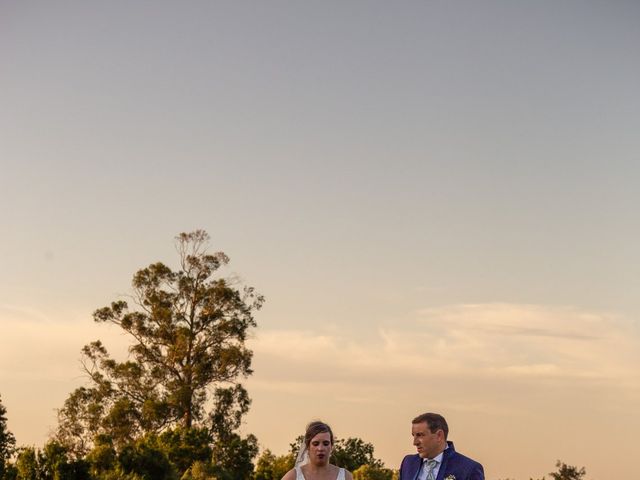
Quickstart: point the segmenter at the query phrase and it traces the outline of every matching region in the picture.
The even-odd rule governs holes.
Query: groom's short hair
[[[436,413],[425,413],[416,417],[412,420],[412,424],[416,424],[426,422],[427,425],[431,433],[436,433],[438,429],[443,431],[445,439],[446,440],[448,436],[448,425],[444,417]]]

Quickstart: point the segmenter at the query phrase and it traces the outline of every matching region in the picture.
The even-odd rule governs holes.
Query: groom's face
[[[417,452],[421,458],[435,458],[444,448],[444,433],[442,430],[438,430],[434,433],[431,432],[426,422],[421,422],[416,424],[412,424],[413,445],[416,446]]]

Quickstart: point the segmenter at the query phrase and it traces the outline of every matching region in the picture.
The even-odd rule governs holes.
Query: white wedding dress
[[[306,480],[302,472],[301,467],[302,466],[297,466],[295,467],[296,475],[296,480]],[[345,480],[345,469],[340,467],[336,480]]]

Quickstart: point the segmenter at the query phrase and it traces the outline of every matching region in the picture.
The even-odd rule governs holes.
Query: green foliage
[[[336,465],[345,468],[353,473],[359,468],[364,465],[370,466],[379,469],[383,468],[383,462],[377,459],[373,456],[374,448],[371,443],[367,443],[359,438],[349,438],[345,439],[338,439],[335,443],[332,453],[331,461]]]
[[[82,480],[89,479],[89,465],[83,460],[74,460],[70,459],[66,448],[56,441],[50,441],[45,445],[39,458],[40,468],[43,473],[43,479],[60,480]]]
[[[265,449],[257,461],[253,479],[256,480],[280,480],[288,471],[294,467],[295,460],[295,456],[291,453],[285,455],[279,456],[274,455],[269,449]]]
[[[557,472],[550,473],[551,477],[555,480],[581,480],[587,472],[584,467],[579,468],[565,464],[559,460],[555,463],[558,470]]]
[[[15,452],[15,445],[16,443],[14,435],[8,430],[7,425],[6,409],[2,403],[0,397],[0,479],[4,476],[7,465],[7,463]]]
[[[181,478],[181,480],[217,480],[214,469],[210,464],[204,462],[196,461],[185,473]]]
[[[200,465],[194,468],[196,472],[210,469],[210,462],[212,453],[211,442],[211,437],[207,429],[201,428],[184,429],[180,427],[162,433],[161,435],[149,434],[122,448],[121,453],[117,453],[110,438],[103,435],[96,438],[94,447],[86,457],[92,475],[96,480],[147,479],[177,479],[183,477],[196,464]],[[190,478],[188,474],[185,478]]]
[[[213,451],[212,446],[212,438],[208,429],[202,428],[193,428],[187,429],[183,427],[177,427],[177,428],[164,432],[158,437],[158,445],[172,464],[180,477],[195,463],[198,462],[204,465],[211,460]]]
[[[103,435],[96,436],[94,448],[85,457],[94,478],[101,480],[113,480],[123,478],[150,479],[177,479],[183,477],[188,478],[222,471],[224,464],[214,471],[211,463],[214,454],[213,439],[208,428],[194,428],[187,429],[180,426],[157,435],[152,433],[143,436],[134,442],[124,445],[118,453],[110,437]],[[243,459],[243,453],[232,449],[228,455]],[[231,468],[235,468],[237,462],[227,460]],[[249,469],[253,466],[249,462]]]
[[[5,469],[3,473],[0,477],[2,480],[17,480],[17,477],[18,473],[16,468],[15,465],[11,463],[7,463],[5,466]]]
[[[250,399],[237,380],[251,374],[252,352],[245,346],[248,330],[256,326],[252,313],[261,307],[264,299],[250,287],[239,290],[232,281],[216,276],[217,271],[230,261],[224,253],[207,254],[206,249],[209,238],[206,232],[200,230],[190,233],[182,233],[176,239],[180,268],[175,271],[161,263],[154,263],[136,273],[133,278],[133,309],[122,299],[94,312],[95,322],[113,324],[122,329],[132,340],[129,360],[122,362],[114,360],[100,340],[83,347],[83,365],[91,383],[89,387],[81,387],[72,393],[58,412],[59,423],[56,438],[78,457],[84,456],[92,447],[97,435],[104,434],[110,437],[116,450],[121,450],[146,434],[159,433],[179,425],[188,430],[194,426],[201,426],[208,420],[214,433],[229,432],[239,425],[241,416],[248,410]],[[216,387],[214,396],[210,396],[211,387]]]
[[[112,470],[114,470],[117,464],[117,453],[113,445],[111,438],[105,435],[98,435],[95,440],[94,448],[87,454],[86,459],[90,467],[91,474],[95,477],[100,477]]]
[[[574,466],[570,466],[559,460],[556,461],[557,472],[550,473],[551,477],[555,480],[581,480],[586,475],[586,471],[584,467],[579,468]],[[545,480],[545,476],[543,476],[540,480]],[[530,480],[534,480],[532,477]]]
[[[214,444],[212,459],[216,478],[220,480],[247,480],[251,478],[254,468],[252,461],[257,456],[259,448],[257,438],[251,434],[244,438],[235,433],[233,433],[223,438],[218,438]]]
[[[352,472],[354,480],[393,480],[393,470],[385,468],[380,466],[375,466],[370,464],[366,464],[361,466]]]
[[[243,438],[234,431],[240,426],[242,417],[248,410],[251,401],[246,391],[241,384],[226,388],[217,388],[214,393],[215,407],[210,414],[211,433],[214,439],[212,459],[216,478],[223,480],[243,480],[251,477],[254,469],[253,460],[258,454],[258,443],[256,437],[251,434]]]
[[[169,460],[157,443],[157,438],[153,436],[149,436],[136,441],[134,444],[125,446],[118,456],[118,470],[126,474],[133,474],[141,480],[173,480],[178,478]]]
[[[85,460],[74,460],[69,457],[67,449],[56,441],[50,441],[44,446],[43,450],[38,450],[32,447],[20,448],[15,465],[15,480],[90,480],[89,465]]]
[[[19,450],[15,465],[17,473],[17,480],[36,480],[42,478],[39,467],[35,448],[31,447],[26,447]]]
[[[248,412],[250,404],[250,400],[246,391],[243,386],[238,384],[234,386],[225,388],[217,388],[214,393],[215,405],[209,416],[212,434],[219,440],[225,440],[226,437],[232,435],[235,430],[240,427],[242,416]]]
[[[300,447],[303,444],[304,440],[304,435],[300,435],[296,437],[295,441],[289,444],[290,449],[290,453],[293,457],[294,459],[294,463],[298,455]]]

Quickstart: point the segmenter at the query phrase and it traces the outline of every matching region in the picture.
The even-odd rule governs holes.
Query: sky
[[[81,347],[99,337],[116,356],[126,354],[127,338],[109,326],[93,324],[92,311],[128,294],[133,273],[156,260],[175,266],[174,236],[200,228],[211,234],[211,249],[225,251],[232,261],[223,274],[237,276],[267,298],[249,342],[254,354],[254,373],[245,383],[254,402],[241,430],[256,435],[262,447],[282,455],[311,419],[325,419],[340,438],[355,436],[370,442],[388,467],[397,468],[404,454],[413,453],[409,421],[421,412],[436,411],[445,415],[457,450],[484,463],[487,480],[539,478],[555,469],[556,460],[587,468],[587,480],[633,476],[640,423],[640,248],[640,188],[640,59],[640,4],[632,1],[321,1],[86,1],[0,1],[0,394],[18,444],[42,446],[56,424],[56,412],[71,391],[85,382],[79,363]]]

